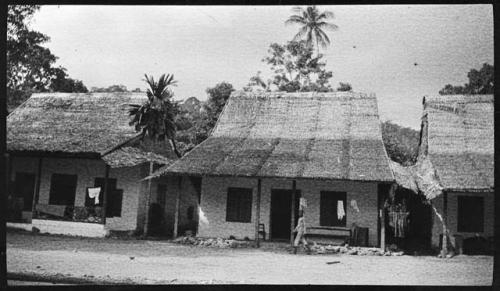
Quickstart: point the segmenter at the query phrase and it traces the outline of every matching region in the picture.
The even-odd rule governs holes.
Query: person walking
[[[293,231],[297,233],[295,239],[293,249],[293,253],[296,254],[300,243],[302,243],[304,246],[306,250],[307,254],[310,254],[310,248],[305,237],[306,230],[306,226],[303,209],[302,211],[301,209],[299,212],[299,217],[296,228]]]

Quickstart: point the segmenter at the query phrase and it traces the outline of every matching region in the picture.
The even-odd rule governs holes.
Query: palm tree
[[[162,141],[166,138],[170,140],[171,144],[176,155],[180,158],[180,153],[178,152],[175,140],[176,127],[174,122],[175,114],[174,105],[172,101],[173,93],[169,87],[176,85],[177,81],[173,80],[173,75],[167,74],[163,74],[156,83],[153,77],[149,77],[145,73],[145,80],[149,87],[146,93],[149,101],[141,105],[130,104],[129,114],[133,117],[129,124],[135,126],[135,130],[142,133],[141,140],[147,135],[152,139],[156,141]]]
[[[334,18],[333,12],[328,11],[320,12],[316,6],[309,6],[305,9],[300,7],[296,7],[292,9],[296,14],[292,15],[284,24],[298,24],[302,26],[299,31],[295,36],[293,40],[296,41],[303,38],[305,36],[306,43],[312,47],[314,42],[316,45],[317,53],[319,56],[319,48],[320,44],[324,49],[330,44],[330,40],[324,30],[327,29],[332,31],[338,29],[338,26],[332,23],[327,22],[328,20]]]

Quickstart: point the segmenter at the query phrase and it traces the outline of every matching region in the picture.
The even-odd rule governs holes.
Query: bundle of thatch
[[[313,93],[295,93],[271,92],[255,94],[241,91],[232,93],[211,136],[170,167],[157,172],[156,176],[167,173],[176,174],[305,178],[392,181],[393,177],[389,168],[388,159],[382,141],[376,101],[376,97],[352,92]]]

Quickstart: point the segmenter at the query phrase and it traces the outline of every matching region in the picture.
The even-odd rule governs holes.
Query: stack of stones
[[[206,247],[229,248],[246,248],[253,247],[254,243],[250,241],[240,241],[232,239],[214,238],[201,238],[189,236],[183,236],[185,237],[180,237],[174,240],[175,244],[176,243],[199,246]]]
[[[398,252],[384,251],[378,248],[356,247],[352,247],[348,245],[343,246],[323,245],[314,244],[311,249],[314,253],[321,254],[333,254],[335,253],[353,255],[358,255],[365,256],[363,255],[372,256],[399,256],[404,255],[402,251]]]

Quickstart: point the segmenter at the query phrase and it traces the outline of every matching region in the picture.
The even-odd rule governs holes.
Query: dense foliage
[[[269,66],[272,73],[272,77],[265,82],[258,71],[258,74],[250,79],[250,83],[244,89],[248,91],[253,90],[263,90],[270,91],[274,90],[290,92],[307,91],[318,91],[323,92],[334,91],[329,82],[333,75],[332,71],[326,71],[326,62],[322,62],[323,54],[313,57],[313,48],[308,45],[306,41],[291,41],[283,45],[276,43],[271,44],[268,51],[269,55],[261,61]]]
[[[35,12],[39,10],[41,6],[33,5],[9,5],[7,9],[7,39],[6,44],[7,66],[7,100],[8,109],[12,110],[27,99],[34,92],[60,91],[61,92],[86,92],[88,91],[81,81],[70,79],[67,74],[63,67],[54,67],[57,57],[51,53],[49,49],[42,45],[51,39],[45,34],[30,29],[29,24]]]
[[[418,147],[420,138],[419,131],[398,125],[389,121],[387,121],[382,123],[382,137],[385,148],[390,159],[403,165],[404,166],[413,165],[416,161],[418,153]]]
[[[442,89],[439,92],[440,95],[467,94],[494,94],[494,66],[484,63],[480,70],[472,69],[467,74],[469,81],[468,83],[461,86],[455,86],[448,84]]]

